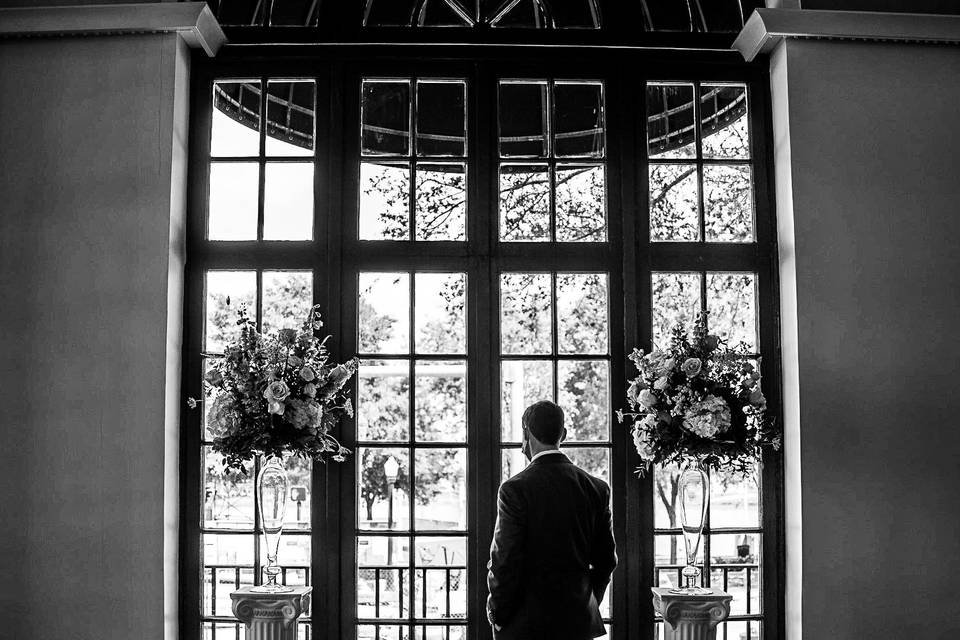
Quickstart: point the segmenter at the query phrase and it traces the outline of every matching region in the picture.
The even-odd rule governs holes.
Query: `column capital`
[[[734,43],[733,48],[739,51],[748,62],[760,54],[769,52],[781,41],[789,38],[820,39],[848,41],[889,42],[920,44],[960,44],[960,16],[859,11],[842,11],[805,9],[759,8],[752,13]]]
[[[227,40],[217,20],[205,2],[166,2],[145,3],[0,8],[0,38],[50,36],[97,36],[139,33],[178,33],[191,48],[202,48],[211,58]]]
[[[296,621],[310,606],[312,587],[292,587],[292,591],[285,593],[263,593],[253,592],[251,587],[245,587],[231,593],[232,609],[235,616],[248,627],[248,637],[255,640],[260,637],[261,630],[270,627],[274,635],[262,636],[272,638],[296,638]]]
[[[716,626],[726,620],[730,612],[730,604],[733,598],[731,594],[718,590],[713,590],[710,594],[692,595],[673,593],[671,589],[653,587],[651,591],[653,595],[653,603],[655,611],[661,614],[667,626],[664,640],[713,640],[716,636]]]

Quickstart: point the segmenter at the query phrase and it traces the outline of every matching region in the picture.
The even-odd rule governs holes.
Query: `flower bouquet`
[[[643,474],[653,464],[681,463],[693,459],[698,460],[704,467],[742,474],[747,473],[765,445],[779,447],[780,435],[775,431],[773,419],[766,413],[766,401],[760,386],[760,373],[750,360],[745,345],[730,349],[725,341],[707,332],[707,313],[700,313],[696,319],[691,337],[681,324],[673,329],[669,351],[655,349],[647,354],[635,349],[630,357],[640,374],[630,382],[627,395],[631,410],[617,412],[621,422],[630,422],[634,443],[641,459],[647,464],[638,471]]]
[[[341,416],[354,414],[345,386],[357,370],[359,361],[355,358],[343,364],[332,362],[325,344],[329,337],[318,339],[314,332],[322,327],[318,307],[313,307],[301,329],[284,328],[271,335],[260,334],[242,306],[238,313],[239,337],[226,346],[223,356],[215,360],[204,378],[205,396],[212,399],[208,413],[208,424],[213,437],[213,451],[222,454],[224,466],[246,474],[246,463],[258,455],[266,459],[257,476],[256,491],[260,525],[264,533],[268,563],[264,569],[267,583],[253,589],[258,592],[282,593],[293,590],[276,582],[282,570],[277,561],[289,488],[286,472],[281,462],[285,454],[321,461],[331,460],[343,462],[348,452],[331,433]],[[189,407],[194,408],[199,404],[195,398],[188,398]]]

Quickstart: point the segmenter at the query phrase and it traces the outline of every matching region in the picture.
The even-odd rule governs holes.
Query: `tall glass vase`
[[[263,593],[283,593],[292,591],[292,588],[279,584],[277,578],[281,571],[277,561],[280,539],[282,534],[289,486],[288,477],[281,458],[269,457],[263,465],[257,477],[256,486],[256,494],[268,563],[264,570],[266,579],[265,583],[252,589],[252,591]]]
[[[686,462],[682,467],[679,480],[679,490],[681,523],[684,539],[687,565],[682,571],[684,586],[679,589],[674,589],[673,592],[694,595],[710,594],[711,590],[699,586],[701,571],[697,566],[697,558],[699,551],[709,503],[710,492],[709,477],[699,460],[693,459]]]

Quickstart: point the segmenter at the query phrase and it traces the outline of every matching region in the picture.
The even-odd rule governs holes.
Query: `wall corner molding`
[[[153,2],[155,3],[0,8],[0,38],[82,36],[100,36],[145,33],[178,33],[190,48],[201,48],[212,58],[226,41],[226,37],[217,20],[205,2]]]
[[[759,55],[768,53],[781,41],[788,38],[872,42],[891,42],[915,44],[938,44],[953,45],[960,44],[960,16],[944,15],[820,10],[759,8],[755,10],[749,18],[733,44],[733,48],[740,52],[746,61],[751,61]]]

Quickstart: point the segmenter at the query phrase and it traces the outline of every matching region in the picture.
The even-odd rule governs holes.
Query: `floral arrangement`
[[[730,349],[725,341],[707,332],[707,313],[700,313],[696,319],[691,337],[682,325],[677,325],[672,332],[670,348],[666,351],[655,349],[649,353],[634,349],[630,357],[640,374],[630,382],[627,394],[631,411],[617,411],[620,422],[630,422],[635,447],[646,466],[638,470],[642,474],[653,464],[681,463],[690,458],[698,459],[705,467],[745,474],[759,455],[763,446],[780,447],[780,436],[766,410],[766,401],[760,387],[760,373],[749,359],[745,344]]]
[[[208,426],[213,435],[213,449],[224,456],[224,466],[246,473],[245,464],[257,455],[281,457],[287,454],[324,461],[329,458],[341,463],[349,452],[330,434],[342,415],[354,415],[345,385],[357,370],[359,361],[355,358],[343,364],[332,362],[325,344],[329,338],[318,339],[314,332],[323,326],[318,307],[314,307],[300,329],[284,328],[271,335],[260,334],[242,306],[238,313],[239,337],[226,346],[223,357],[216,359],[204,379],[205,396],[213,399],[208,410]],[[195,398],[188,398],[188,405],[194,409],[198,404]]]

